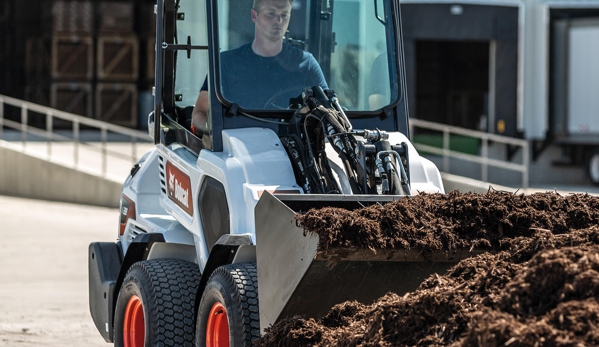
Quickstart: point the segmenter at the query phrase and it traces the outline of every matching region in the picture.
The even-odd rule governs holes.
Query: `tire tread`
[[[258,273],[255,263],[237,263],[219,267],[215,270],[211,276],[221,276],[229,281],[230,288],[237,288],[233,294],[232,300],[239,303],[237,315],[243,318],[243,345],[248,347],[253,345],[253,341],[257,340],[260,336],[259,308],[258,293]]]
[[[127,272],[126,279],[132,274],[139,277],[141,284],[146,286],[148,295],[147,302],[154,303],[147,308],[144,302],[144,309],[148,309],[148,316],[157,318],[150,320],[150,342],[160,346],[174,346],[193,347],[195,342],[194,311],[194,301],[199,283],[200,275],[199,267],[194,263],[177,259],[155,259],[136,263]]]

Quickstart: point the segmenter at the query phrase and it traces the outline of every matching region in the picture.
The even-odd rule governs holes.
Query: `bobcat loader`
[[[350,209],[405,198],[420,192],[444,192],[438,168],[418,154],[408,138],[408,120],[399,0],[295,0],[285,43],[313,55],[321,68],[329,89],[309,85],[283,86],[259,108],[248,108],[222,90],[221,53],[253,40],[254,25],[250,19],[251,0],[158,0],[156,6],[155,105],[147,126],[157,145],[134,166],[123,184],[117,242],[93,242],[89,247],[89,299],[91,315],[102,337],[116,346],[250,346],[268,327],[285,318],[294,316],[321,317],[335,304],[349,300],[369,303],[388,292],[404,293],[415,289],[429,274],[447,269],[449,260],[441,256],[425,260],[405,252],[340,250],[318,251],[318,235],[306,234],[295,222],[295,215],[312,209],[332,206]],[[207,127],[201,139],[189,130],[191,113],[203,82],[207,82],[210,104]],[[248,88],[247,93],[257,96],[261,91]]]

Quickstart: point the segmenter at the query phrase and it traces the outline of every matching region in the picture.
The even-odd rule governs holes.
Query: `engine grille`
[[[159,161],[159,169],[160,181],[160,185],[162,193],[166,195],[167,194],[166,185],[166,181],[165,166],[164,159],[163,157],[159,155],[158,157]]]

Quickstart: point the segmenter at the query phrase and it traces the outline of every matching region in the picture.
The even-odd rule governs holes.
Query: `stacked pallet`
[[[139,72],[139,40],[133,29],[134,8],[131,3],[103,2],[99,4],[99,20],[97,40],[97,52],[96,75],[97,76],[95,114],[100,120],[131,127],[137,127],[138,113],[138,99],[137,84]]]
[[[137,14],[132,1],[126,2],[87,0],[53,0],[52,5],[51,32],[46,36],[30,38],[27,43],[26,63],[28,90],[28,99],[68,112],[133,128],[138,127],[138,85],[140,81],[140,71],[144,71],[140,66],[140,40],[134,29],[134,22]],[[56,123],[55,128],[72,126]],[[49,94],[48,98],[42,97]]]
[[[51,107],[72,113],[89,117],[93,117],[93,103],[94,51],[93,39],[94,19],[93,5],[91,1],[55,1],[52,6],[52,13],[51,58],[50,73],[51,79],[50,102]],[[72,125],[59,122],[54,127],[69,127]],[[47,38],[42,38],[42,47],[43,41]]]

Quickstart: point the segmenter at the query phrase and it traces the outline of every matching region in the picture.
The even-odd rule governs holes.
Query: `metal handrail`
[[[473,130],[416,119],[410,119],[410,133],[413,134],[413,128],[419,128],[441,132],[443,135],[443,148],[422,144],[413,143],[419,151],[424,151],[443,156],[443,164],[442,171],[449,172],[450,168],[450,158],[453,158],[476,163],[481,164],[481,176],[483,181],[488,181],[488,166],[520,172],[522,175],[522,188],[528,188],[529,174],[528,168],[530,159],[529,154],[528,141],[520,139]],[[502,160],[489,158],[488,154],[489,142],[497,143],[520,147],[522,150],[522,163],[518,164]],[[479,156],[473,155],[451,150],[449,145],[451,134],[461,135],[481,140],[482,144],[481,152]]]
[[[49,158],[52,154],[52,141],[72,141],[74,146],[73,155],[73,165],[78,168],[79,162],[80,145],[87,149],[100,152],[102,156],[102,167],[101,176],[106,177],[107,173],[108,157],[112,157],[126,160],[130,159],[133,165],[137,160],[137,143],[153,143],[152,139],[147,132],[140,131],[81,116],[3,95],[0,95],[0,140],[4,140],[4,126],[21,132],[22,149],[26,148],[28,133],[46,139],[47,154]],[[131,154],[127,155],[116,151],[110,150],[107,146],[109,132],[131,138]],[[54,118],[72,122],[72,137],[59,134],[53,129]],[[100,131],[100,145],[81,140],[81,126]],[[29,110],[46,116],[46,130],[28,124]],[[20,122],[4,118],[4,104],[13,106],[21,109]]]

